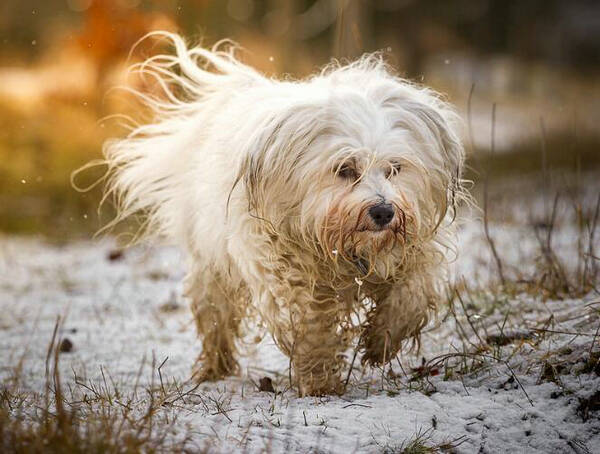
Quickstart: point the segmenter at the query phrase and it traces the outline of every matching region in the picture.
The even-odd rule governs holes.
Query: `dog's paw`
[[[333,375],[323,376],[298,377],[297,384],[298,393],[300,397],[313,396],[340,395],[344,393],[344,385],[338,373]]]
[[[372,366],[379,366],[386,363],[391,359],[387,353],[387,352],[384,353],[383,349],[368,349],[365,350],[361,360],[361,362],[364,366],[366,364]]]
[[[232,375],[236,374],[238,369],[237,367],[237,363],[231,364],[224,364],[220,362],[215,364],[212,364],[198,359],[192,369],[192,380],[197,383],[218,381]]]
[[[298,391],[299,397],[303,397],[312,396],[319,397],[331,395],[342,395],[344,392],[344,385],[340,380],[335,383],[323,384],[300,384],[298,387]]]
[[[360,363],[374,366],[378,366],[387,363],[392,360],[399,350],[400,348],[400,341],[392,342],[390,336],[385,333],[381,334],[377,333],[369,333],[367,332],[359,346],[359,350],[364,352]]]

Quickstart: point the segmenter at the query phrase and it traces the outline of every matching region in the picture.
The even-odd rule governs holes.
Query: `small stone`
[[[69,338],[64,338],[61,342],[59,346],[59,352],[64,353],[68,353],[72,351],[74,346],[72,342]]]
[[[275,391],[271,378],[267,377],[264,377],[259,380],[259,391],[261,391],[275,393]]]
[[[165,313],[175,312],[179,310],[181,307],[176,301],[172,300],[169,301],[159,306],[159,311]]]
[[[118,249],[114,249],[116,250],[112,250],[109,252],[107,257],[109,261],[117,261],[122,259],[124,255],[123,251]]]

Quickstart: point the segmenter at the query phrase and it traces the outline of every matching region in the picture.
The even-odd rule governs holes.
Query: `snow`
[[[340,397],[300,398],[288,386],[288,362],[267,336],[247,349],[242,376],[200,386],[194,395],[165,411],[177,416],[172,437],[190,436],[197,447],[205,443],[215,452],[257,451],[290,452],[394,452],[421,433],[427,435],[426,445],[453,442],[457,453],[529,453],[600,452],[600,420],[596,411],[585,422],[577,410],[582,400],[600,390],[600,376],[582,371],[580,362],[585,358],[598,325],[598,295],[561,301],[548,301],[526,294],[500,298],[486,292],[480,300],[467,304],[471,323],[482,333],[497,334],[502,325],[535,334],[532,339],[497,348],[502,361],[490,360],[481,372],[457,374],[444,381],[443,365],[423,379],[409,380],[421,364],[421,356],[430,361],[439,355],[463,351],[456,320],[465,328],[470,341],[477,341],[462,310],[455,319],[444,310],[423,336],[421,355],[403,354],[391,373],[354,366],[347,393]],[[122,257],[110,261],[107,256],[116,247],[111,239],[55,245],[36,238],[0,237],[0,379],[6,380],[21,360],[24,383],[33,390],[43,390],[47,350],[58,315],[63,321],[60,336],[72,340],[74,351],[59,355],[64,386],[74,383],[73,374],[100,384],[103,371],[123,387],[131,386],[143,362],[146,366],[141,380],[150,381],[150,362],[160,365],[163,379],[185,382],[202,344],[195,337],[193,322],[186,301],[182,298],[183,256],[177,249],[135,247],[125,251]],[[473,222],[460,229],[462,254],[456,271],[468,281],[480,284],[494,278],[480,222]],[[514,247],[517,227],[495,225],[492,230],[506,261],[527,268],[533,263],[534,244],[523,243],[519,249]],[[573,366],[555,381],[540,379],[543,361],[558,360]],[[255,384],[264,376],[272,377],[277,394],[259,391]],[[567,229],[558,229],[556,244],[568,243],[573,234]],[[536,335],[534,328],[545,328],[572,334]],[[459,368],[462,358],[452,357],[447,361]]]

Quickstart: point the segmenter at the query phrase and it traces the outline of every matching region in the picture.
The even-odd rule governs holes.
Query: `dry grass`
[[[0,452],[162,452],[166,451],[197,452],[211,449],[212,439],[201,445],[194,444],[193,434],[173,434],[178,415],[191,409],[206,415],[219,415],[231,420],[232,395],[224,392],[200,392],[197,386],[167,379],[161,371],[167,359],[143,362],[137,373],[126,382],[117,383],[106,369],[102,369],[102,380],[89,380],[74,373],[66,388],[60,373],[60,330],[57,324],[46,358],[46,386],[39,392],[27,389],[20,377],[20,369],[16,367],[13,379],[4,382],[0,391]],[[525,399],[532,401],[519,378],[526,374],[537,374],[540,382],[551,381],[559,385],[562,394],[571,392],[561,381],[564,374],[600,373],[598,330],[583,329],[565,334],[590,339],[585,349],[559,349],[546,351],[540,346],[546,338],[562,334],[552,316],[541,317],[527,325],[510,310],[516,296],[506,290],[522,284],[509,282],[504,285],[497,285],[484,289],[472,288],[463,281],[449,289],[443,324],[453,326],[454,347],[455,351],[423,360],[420,366],[409,368],[397,360],[393,372],[390,366],[374,372],[380,375],[379,385],[375,385],[371,371],[362,368],[349,378],[348,391],[353,394],[386,393],[390,398],[408,390],[428,395],[437,391],[433,378],[463,382],[467,394],[470,380],[485,380],[489,371],[499,371],[505,375],[502,387],[519,390]],[[427,453],[450,452],[461,443],[462,438],[441,443],[431,439],[432,429],[420,429],[413,437],[403,442],[375,440],[382,452],[407,453]],[[272,408],[265,410],[265,427],[276,430],[282,426],[279,408],[288,397],[276,392],[272,400]],[[579,402],[579,413],[583,422],[598,410],[598,396],[592,396]],[[512,360],[523,351],[524,346],[536,352],[528,358],[527,370],[516,370]],[[598,304],[582,305],[579,317],[589,316],[590,323],[600,319]],[[285,375],[274,383],[274,390],[285,388]],[[324,433],[328,428],[324,418],[321,422]],[[498,312],[507,314],[498,322]],[[141,380],[150,371],[149,379]]]
[[[164,382],[160,370],[162,364],[157,368],[154,360],[151,365],[151,381],[148,387],[140,386],[140,379],[145,368],[143,363],[132,386],[127,386],[131,391],[122,391],[106,371],[102,371],[103,382],[88,381],[75,375],[72,385],[65,389],[60,372],[59,363],[60,359],[59,324],[58,320],[48,350],[46,365],[46,386],[42,392],[28,390],[21,382],[19,368],[15,368],[14,378],[5,381],[0,389],[0,451],[4,453],[93,453],[117,452],[122,453],[153,452],[205,452],[210,444],[200,446],[193,444],[189,435],[171,436],[177,413],[170,410],[194,395],[196,388],[172,382]],[[158,373],[159,382],[154,381]]]
[[[432,426],[428,429],[419,428],[412,437],[398,444],[391,442],[383,443],[374,438],[375,444],[380,448],[380,452],[384,454],[426,454],[449,453],[455,452],[455,448],[459,446],[465,441],[465,437],[460,437],[453,440],[438,443],[432,442],[432,434],[435,429],[435,420],[432,420]],[[391,434],[388,434],[389,438],[393,438]]]
[[[589,170],[599,167],[600,159],[598,139],[594,137],[578,137],[575,130],[570,134],[561,134],[548,137],[543,117],[539,119],[540,133],[539,143],[523,143],[510,152],[496,154],[496,103],[491,106],[491,132],[489,153],[482,153],[475,149],[472,134],[471,102],[474,89],[473,85],[468,100],[468,123],[472,157],[467,174],[474,182],[475,192],[480,191],[479,198],[481,202],[484,234],[495,265],[498,280],[503,291],[513,294],[523,291],[533,294],[541,294],[546,298],[582,297],[592,291],[599,293],[597,283],[600,277],[600,254],[596,254],[597,238],[596,232],[600,216],[600,193],[592,206],[586,205],[583,194],[582,166]],[[509,176],[536,183],[533,187],[539,188],[543,205],[542,217],[536,220],[531,213],[527,216],[527,198],[522,198],[523,194],[515,194],[509,204],[520,207],[518,216],[529,219],[529,227],[537,240],[539,250],[535,270],[531,276],[508,281],[503,262],[489,228],[491,214],[490,189],[491,180]],[[566,254],[577,258],[578,262],[575,271],[571,270],[562,262],[553,245],[553,235],[559,222],[558,216],[568,218],[562,224],[573,222],[577,227],[577,250]],[[568,199],[567,208],[572,213],[559,212],[559,200],[566,194]],[[563,183],[552,194],[551,183],[557,173]],[[553,199],[552,209],[547,205],[551,195]],[[567,183],[567,174],[572,175],[571,184]],[[500,217],[507,215],[501,212]]]
[[[503,293],[509,296],[514,296],[523,293],[546,299],[560,300],[570,298],[579,298],[592,293],[600,294],[600,257],[598,232],[600,221],[600,194],[593,203],[586,206],[581,196],[576,195],[568,186],[553,193],[551,206],[537,220],[531,216],[521,224],[521,235],[535,240],[535,251],[533,269],[527,271],[520,269],[519,264],[505,262],[502,252],[497,250],[494,238],[487,225],[491,215],[486,206],[483,213],[485,236],[490,251],[494,260],[498,287],[492,281],[487,290],[496,293]],[[568,230],[570,246],[566,246],[556,239],[562,229],[563,240]],[[511,276],[507,276],[506,268],[512,270]],[[496,224],[498,231],[503,224]]]
[[[596,304],[581,305],[580,312],[573,317],[587,324],[583,329],[565,331],[555,325],[556,321],[551,314],[525,325],[520,318],[519,308],[512,309],[517,313],[512,316],[510,306],[502,310],[506,315],[499,323],[497,317],[487,316],[480,309],[497,303],[500,293],[495,295],[487,294],[486,302],[481,300],[482,294],[463,288],[449,296],[447,311],[441,323],[454,325],[454,337],[451,346],[454,351],[423,359],[420,366],[408,368],[396,358],[395,370],[399,369],[401,373],[394,372],[391,366],[380,369],[381,379],[380,391],[393,398],[402,391],[416,391],[429,396],[437,392],[434,378],[462,382],[465,393],[469,394],[468,387],[476,383],[492,383],[497,375],[504,376],[500,383],[501,389],[517,389],[531,406],[535,404],[521,380],[525,376],[538,376],[538,384],[551,380],[562,390],[551,397],[555,398],[574,392],[562,383],[561,376],[587,374],[600,375],[600,346],[598,342],[598,332],[600,328],[600,311]],[[591,411],[598,411],[600,407],[597,394],[585,399],[580,399],[579,412],[583,422],[588,419]],[[570,337],[571,341],[563,342],[568,346],[550,348],[544,342],[551,339],[557,340],[560,335]],[[578,338],[586,339],[582,345],[569,347],[570,342]],[[509,302],[512,297],[504,295]],[[398,450],[389,452],[405,452]]]

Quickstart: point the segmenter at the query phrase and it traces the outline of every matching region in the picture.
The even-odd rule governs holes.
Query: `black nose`
[[[381,203],[370,208],[369,213],[374,222],[380,227],[384,226],[391,222],[394,216],[394,210],[392,205],[387,203]]]

